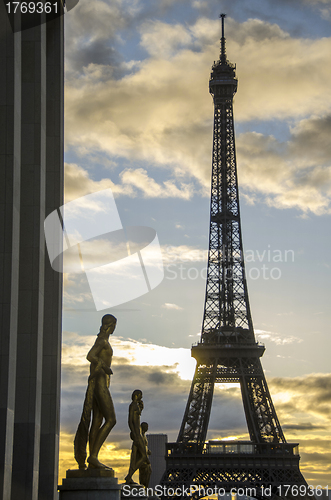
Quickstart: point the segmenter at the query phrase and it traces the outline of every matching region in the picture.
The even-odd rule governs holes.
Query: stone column
[[[46,166],[46,24],[21,32],[21,49],[22,53],[21,68],[21,90],[22,94],[21,119],[21,184],[19,272],[18,323],[17,339],[16,382],[12,483],[12,500],[38,500],[38,490],[41,404],[44,303],[44,283],[45,249],[43,226],[45,214]]]
[[[3,1],[0,6],[0,161],[0,330],[0,440],[0,498],[6,499],[10,498],[12,467],[12,454],[14,429],[17,325],[18,318],[19,260],[20,198],[21,136],[21,33],[13,35]]]
[[[0,191],[0,324],[1,328],[0,347],[1,364],[0,429],[0,500],[51,500],[56,497],[58,459],[61,315],[62,293],[62,275],[51,270],[45,247],[44,219],[53,210],[63,204],[63,18],[17,33],[12,33],[3,2],[0,2]]]
[[[58,456],[60,409],[59,405],[60,395],[61,334],[62,318],[62,275],[51,268],[48,256],[45,257],[45,277],[43,351],[42,386],[40,452],[39,479],[39,500],[48,500],[57,497],[58,473]],[[63,205],[63,62],[63,16],[46,24],[46,168],[46,191],[45,212],[46,216]]]

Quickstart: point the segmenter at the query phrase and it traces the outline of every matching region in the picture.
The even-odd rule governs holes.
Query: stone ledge
[[[76,477],[71,478],[67,478],[63,479],[62,484],[57,487],[61,492],[77,490],[81,491],[102,490],[116,490],[120,491],[121,487],[118,483],[118,479],[111,477]]]
[[[114,470],[112,469],[93,469],[88,468],[86,469],[70,469],[66,471],[66,478],[97,478],[101,477],[106,478],[114,478]],[[116,481],[117,483],[117,478]]]
[[[63,484],[58,487],[59,491],[59,500],[121,500],[121,487],[118,483],[117,478],[109,477],[72,477],[63,479]]]

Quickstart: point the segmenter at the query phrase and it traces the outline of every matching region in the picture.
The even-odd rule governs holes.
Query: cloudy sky
[[[213,105],[207,88],[212,63],[219,56],[220,12],[226,12],[226,41],[228,60],[237,64],[238,90],[234,102],[237,156],[244,243],[251,308],[257,338],[267,346],[262,363],[287,440],[300,443],[301,469],[310,484],[326,486],[331,480],[330,278],[331,158],[331,0],[230,0],[83,0],[65,16],[66,57],[65,122],[66,152],[66,202],[111,187],[123,226],[147,226],[156,230],[162,252],[165,276],[161,284],[143,296],[113,308],[97,312],[85,273],[65,274],[60,476],[73,464],[72,440],[79,420],[89,368],[85,357],[98,332],[101,315],[110,312],[119,319],[113,338],[114,362],[111,390],[118,422],[99,458],[114,467],[119,478],[125,477],[130,447],[126,413],[133,389],[143,389],[145,406],[143,416],[153,433],[167,433],[170,441],[177,437],[195,365],[190,358],[190,345],[199,339],[204,303],[206,255],[208,241]],[[248,436],[238,386],[217,386],[208,437]],[[97,250],[108,258],[107,241],[102,241]]]

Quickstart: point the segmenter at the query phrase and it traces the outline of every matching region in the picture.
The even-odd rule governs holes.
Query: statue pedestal
[[[118,484],[118,479],[114,477],[114,470],[88,469],[77,469],[71,470],[69,469],[66,474],[66,478],[62,480],[62,485],[59,485],[59,500],[120,500],[121,494],[121,485]]]

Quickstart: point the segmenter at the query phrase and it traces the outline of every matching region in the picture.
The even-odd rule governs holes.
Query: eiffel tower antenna
[[[226,14],[220,14],[219,18],[220,17],[222,21],[222,29],[221,46],[221,50],[220,59],[221,63],[225,64],[226,62],[226,52],[225,45],[224,26],[224,20],[226,16]]]
[[[244,262],[239,201],[233,111],[233,98],[237,90],[235,66],[226,59],[224,29],[225,14],[221,14],[222,24],[221,52],[219,60],[213,65],[208,88],[214,100],[214,118],[209,243],[205,303],[200,342],[192,346],[192,355],[197,361],[196,368],[183,419],[176,443],[169,443],[166,460],[167,468],[160,484],[169,488],[188,488],[192,485],[223,488],[226,492],[239,487],[256,488],[256,494],[250,495],[261,499],[264,488],[271,488],[272,498],[284,497],[283,485],[290,485],[286,498],[292,498],[292,486],[296,488],[301,485],[308,490],[307,484],[299,469],[298,443],[287,443],[274,407],[260,360],[265,350],[264,346],[256,342],[250,308]],[[215,383],[239,383],[250,441],[206,441]],[[196,499],[205,495],[195,492],[191,496]]]

